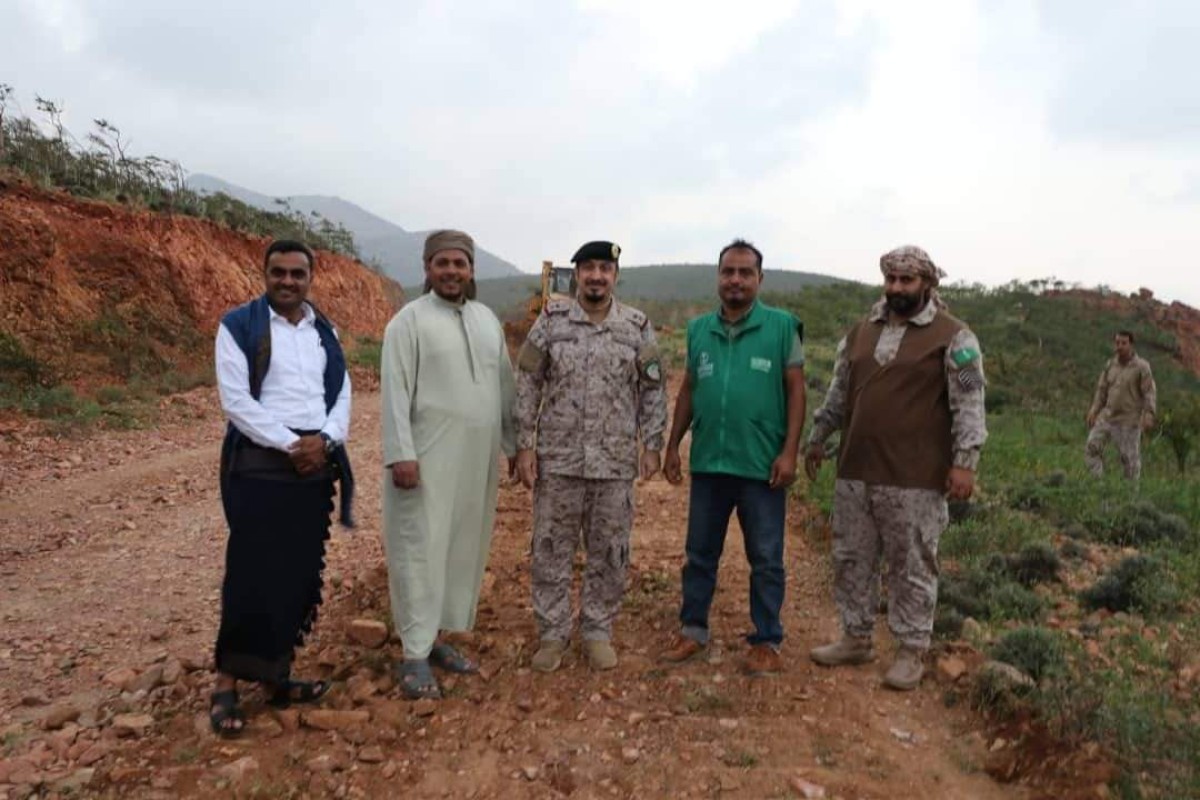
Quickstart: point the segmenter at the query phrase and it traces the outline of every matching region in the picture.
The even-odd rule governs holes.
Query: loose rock
[[[376,620],[364,619],[356,619],[348,624],[347,632],[350,639],[361,646],[372,648],[378,648],[387,642],[389,632],[385,623]]]

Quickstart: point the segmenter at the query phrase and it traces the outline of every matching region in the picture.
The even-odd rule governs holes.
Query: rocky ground
[[[214,476],[222,421],[211,389],[201,389],[167,400],[157,429],[56,440],[23,423],[0,424],[0,800],[33,797],[605,797],[1004,798],[1028,796],[1027,790],[994,782],[983,768],[1007,742],[982,733],[980,721],[961,708],[946,709],[942,696],[974,660],[965,646],[944,652],[920,691],[899,695],[879,688],[880,664],[838,671],[820,670],[806,659],[807,648],[835,634],[823,525],[793,507],[788,545],[787,669],[780,677],[748,679],[736,668],[745,629],[747,572],[737,530],[732,530],[713,618],[715,644],[707,660],[670,670],[655,655],[675,629],[687,491],[656,480],[639,487],[633,566],[618,638],[622,665],[611,673],[593,674],[578,655],[554,676],[532,675],[527,664],[537,639],[528,602],[529,495],[518,487],[504,487],[477,631],[461,641],[485,666],[480,676],[445,682],[445,701],[402,701],[388,674],[400,646],[385,637],[388,614],[380,540],[378,397],[363,391],[357,399],[352,451],[360,481],[359,530],[336,530],[330,544],[325,601],[315,635],[299,657],[298,675],[333,675],[339,683],[319,708],[272,712],[255,690],[244,692],[250,730],[235,742],[211,736],[206,715],[225,535]]]

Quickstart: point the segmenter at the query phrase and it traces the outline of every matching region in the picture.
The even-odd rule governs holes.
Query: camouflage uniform
[[[938,577],[937,545],[949,518],[943,493],[927,489],[872,485],[860,481],[839,479],[836,483],[833,519],[835,599],[845,634],[860,638],[870,637],[878,606],[880,555],[888,567],[889,628],[900,643],[921,651],[928,648],[933,625]],[[955,335],[946,351],[946,381],[952,419],[953,465],[975,471],[986,436],[983,369],[979,341],[966,327]],[[815,413],[809,444],[822,444],[842,425],[849,400],[847,393],[850,367],[844,337],[837,348],[833,377],[822,408]],[[905,324],[889,325],[887,304],[883,300],[873,308],[869,320],[886,322],[873,355],[881,366],[895,359],[909,325],[929,325],[938,312],[940,303],[931,302]],[[964,362],[963,353],[975,356]]]
[[[1102,476],[1104,466],[1103,453],[1107,442],[1110,438],[1117,448],[1126,478],[1135,480],[1140,477],[1141,467],[1140,449],[1141,427],[1144,422],[1153,421],[1156,411],[1156,387],[1149,364],[1135,354],[1127,364],[1121,364],[1116,356],[1109,362],[1099,379],[1090,412],[1097,419],[1088,435],[1085,448],[1085,462],[1092,475]]]
[[[643,312],[614,300],[605,320],[594,325],[577,301],[552,300],[532,328],[518,358],[517,396],[518,448],[537,450],[538,476],[534,491],[534,520],[532,570],[532,600],[541,638],[566,641],[571,631],[570,585],[572,560],[582,531],[587,555],[581,602],[581,629],[585,639],[609,639],[623,593],[629,558],[629,540],[633,517],[633,483],[639,468],[639,435],[643,449],[661,451],[667,418],[665,387],[653,328]]]

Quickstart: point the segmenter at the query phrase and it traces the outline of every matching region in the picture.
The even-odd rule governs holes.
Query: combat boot
[[[545,639],[540,642],[539,648],[531,660],[531,668],[536,671],[547,673],[556,671],[561,665],[568,646],[563,640]]]
[[[590,666],[594,670],[607,670],[615,668],[618,663],[617,653],[609,640],[584,640],[583,649]]]
[[[814,648],[810,652],[810,659],[819,665],[832,667],[837,666],[865,664],[874,660],[875,656],[871,639],[855,637],[845,635],[836,642]]]
[[[902,645],[898,648],[893,662],[885,674],[883,681],[886,687],[901,691],[909,691],[919,687],[924,671],[923,658],[924,652],[916,648]]]

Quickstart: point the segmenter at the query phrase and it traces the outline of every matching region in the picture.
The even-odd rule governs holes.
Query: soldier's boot
[[[609,670],[615,668],[618,663],[617,653],[609,640],[584,640],[583,649],[590,666],[594,670]]]
[[[567,643],[561,640],[545,639],[540,642],[539,648],[531,660],[532,669],[539,672],[548,673],[556,671],[561,665],[567,649]]]
[[[810,652],[810,659],[819,665],[831,667],[839,666],[864,664],[873,661],[875,657],[872,640],[868,638],[862,638],[845,635],[836,642],[814,648]]]
[[[925,651],[913,647],[902,645],[897,651],[893,662],[885,674],[883,681],[886,687],[900,691],[908,691],[918,688],[924,672],[923,656]]]

